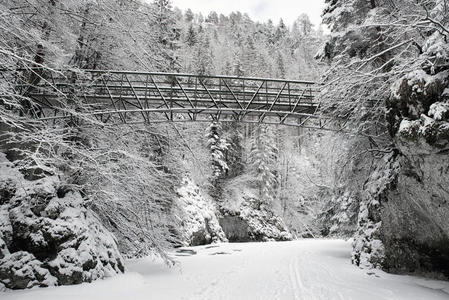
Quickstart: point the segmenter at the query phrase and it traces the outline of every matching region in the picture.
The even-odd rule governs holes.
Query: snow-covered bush
[[[355,198],[349,190],[345,190],[342,195],[336,195],[332,196],[329,202],[326,206],[327,210],[324,213],[328,216],[324,219],[329,219],[329,223],[324,224],[328,230],[327,234],[331,236],[344,237],[350,237],[354,233],[355,229],[354,219],[357,218],[358,199]]]

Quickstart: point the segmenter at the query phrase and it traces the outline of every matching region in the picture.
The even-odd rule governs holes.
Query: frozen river
[[[59,300],[65,299],[91,300],[184,299],[302,299],[306,300],[317,299],[376,299],[402,299],[406,300],[417,299],[429,300],[434,299],[449,299],[449,282],[422,279],[417,277],[392,275],[379,271],[362,270],[350,264],[350,243],[340,240],[302,240],[289,242],[225,244],[187,248],[185,253],[174,253],[180,265],[168,269],[160,260],[147,258],[127,262],[127,273],[90,284],[8,292],[0,294],[0,300],[24,299],[36,300],[40,299]]]

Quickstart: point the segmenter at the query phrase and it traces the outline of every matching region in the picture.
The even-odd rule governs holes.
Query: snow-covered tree
[[[226,159],[225,153],[229,148],[229,143],[225,139],[221,137],[221,125],[217,122],[212,122],[208,127],[206,132],[207,146],[209,147],[211,155],[212,171],[211,182],[215,183],[226,174],[229,169]]]
[[[265,125],[260,125],[255,128],[251,141],[251,145],[248,162],[248,167],[257,179],[259,190],[260,204],[265,203],[270,203],[274,198],[278,179],[277,176],[276,163],[278,156],[278,150],[276,147],[275,137],[272,129]]]
[[[206,33],[202,33],[199,37],[198,43],[196,45],[194,50],[193,65],[193,72],[201,76],[210,75],[214,74],[213,54],[211,50],[209,37]]]
[[[301,36],[307,37],[311,35],[314,24],[312,24],[307,14],[301,14],[296,20],[294,23],[293,27],[297,29]]]
[[[170,0],[154,0],[153,5],[155,8],[155,25],[156,33],[162,52],[165,63],[160,67],[167,71],[176,71],[179,67],[179,58],[176,51],[179,47],[180,30],[177,25],[177,21],[174,14]]]
[[[187,9],[185,13],[185,20],[188,22],[192,22],[194,19],[194,15],[191,9]]]
[[[218,18],[218,14],[214,11],[212,11],[208,16],[206,19],[206,23],[207,22],[214,24],[218,24],[219,19]]]
[[[244,163],[243,159],[244,151],[244,138],[242,132],[242,124],[235,122],[223,125],[223,136],[229,144],[226,153],[226,159],[229,169],[227,172],[227,178],[235,177],[241,175],[244,170]]]
[[[186,42],[188,46],[192,47],[193,46],[197,43],[197,34],[193,26],[193,24],[190,24],[188,29],[187,34],[185,41]]]
[[[281,53],[279,52],[277,53],[276,64],[276,76],[279,78],[285,78],[286,74],[284,62],[284,60]]]
[[[284,19],[280,19],[279,23],[275,30],[274,37],[274,41],[275,43],[280,42],[285,38],[288,32],[288,29],[283,20]]]

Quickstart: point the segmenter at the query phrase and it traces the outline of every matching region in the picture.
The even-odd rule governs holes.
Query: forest
[[[248,14],[237,11],[227,15],[214,11],[207,15],[174,7],[170,0],[0,0],[0,297],[35,297],[39,294],[17,294],[15,290],[31,289],[40,294],[57,286],[81,284],[112,277],[127,278],[150,263],[146,259],[152,257],[170,270],[184,264],[187,272],[191,255],[200,266],[213,257],[208,275],[198,275],[197,282],[206,282],[222,264],[217,260],[230,255],[242,269],[249,262],[237,260],[246,251],[257,257],[256,246],[271,254],[258,265],[273,262],[280,252],[306,260],[310,253],[310,265],[298,263],[278,273],[288,273],[291,286],[275,295],[254,286],[253,294],[223,297],[222,293],[239,288],[232,280],[224,280],[218,289],[197,286],[203,294],[190,297],[153,292],[154,299],[448,299],[449,293],[449,1],[445,0],[326,0],[322,16],[324,26],[312,23],[308,15],[300,12],[292,25],[281,20],[255,21]],[[153,72],[159,74],[192,74],[204,79],[204,89],[218,75],[237,81],[241,78],[300,80],[318,85],[314,100],[318,103],[314,114],[336,123],[344,119],[344,130],[268,124],[261,119],[252,122],[220,121],[212,116],[204,122],[151,122],[157,117],[154,111],[141,112],[145,122],[137,122],[138,114],[120,115],[123,124],[110,124],[88,112],[94,104],[79,94],[96,86],[91,71]],[[355,278],[365,277],[367,288],[381,286],[375,279],[393,282],[390,296],[373,289],[370,295],[351,293],[351,286],[339,294],[340,284],[332,280],[327,288],[320,287],[319,274],[308,279],[316,285],[307,285],[306,274],[317,272],[322,261],[318,255],[326,246],[344,250],[340,263]],[[48,84],[65,118],[45,117],[53,121],[41,121],[45,109],[33,95],[39,85]],[[406,274],[421,278],[414,298],[401,287],[404,279],[391,274]],[[63,79],[68,89],[58,88],[53,76]],[[73,294],[74,299],[95,298],[94,294]],[[128,79],[135,98],[140,99]],[[254,269],[247,276],[258,276]],[[438,286],[419,290],[419,286]],[[276,97],[281,98],[286,84]],[[189,98],[180,83],[180,90]],[[41,294],[43,300],[51,295]]]

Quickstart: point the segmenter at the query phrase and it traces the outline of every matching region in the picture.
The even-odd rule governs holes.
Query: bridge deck
[[[234,120],[235,121],[290,125],[304,127],[339,130],[339,125],[329,119],[322,117],[318,114],[319,104],[316,99],[319,92],[319,85],[313,82],[277,79],[224,76],[200,76],[188,74],[117,71],[84,70],[82,71],[65,73],[32,71],[24,72],[15,87],[17,92],[34,100],[38,105],[37,117],[42,120],[55,122],[84,114],[93,116],[102,123],[122,123],[176,121]]]

